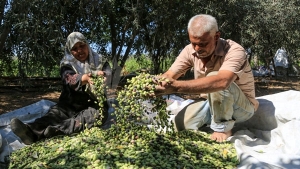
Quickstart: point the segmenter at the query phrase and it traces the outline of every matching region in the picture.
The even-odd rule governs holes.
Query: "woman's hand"
[[[83,74],[82,79],[82,85],[84,85],[88,83],[91,84],[93,84],[92,77],[93,76],[92,73],[86,73],[88,74]],[[104,75],[106,75],[104,71],[97,71],[96,76],[103,76],[104,77],[104,81],[106,81],[106,76]]]
[[[97,76],[103,76],[104,77],[104,81],[106,81],[107,77],[106,79],[106,75],[105,71],[97,71]]]
[[[81,79],[82,81],[82,85],[84,85],[88,83],[93,84],[92,78],[92,74],[90,73],[86,73],[88,74],[84,74],[82,75],[82,79]]]
[[[104,71],[97,71],[97,76],[105,76],[106,75]]]

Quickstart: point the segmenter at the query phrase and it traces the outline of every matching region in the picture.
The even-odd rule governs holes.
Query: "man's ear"
[[[215,39],[216,41],[220,38],[221,32],[219,31],[217,31],[215,35]]]

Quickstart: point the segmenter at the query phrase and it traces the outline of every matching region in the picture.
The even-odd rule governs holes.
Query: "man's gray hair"
[[[213,16],[205,14],[194,15],[189,21],[188,26],[188,33],[193,36],[198,37],[202,36],[203,34],[208,32],[213,33],[217,32],[218,30],[218,25],[216,20]]]

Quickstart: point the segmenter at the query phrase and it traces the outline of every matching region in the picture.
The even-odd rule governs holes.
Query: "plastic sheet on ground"
[[[234,135],[227,139],[235,145],[240,163],[238,166],[239,169],[275,169],[284,168],[289,169],[300,168],[300,148],[299,144],[300,136],[300,92],[298,91],[291,90],[289,91],[283,92],[271,95],[262,96],[257,98],[260,103],[260,105],[254,116],[249,120],[241,124],[237,124],[233,130]],[[4,163],[6,158],[9,153],[25,146],[11,131],[9,123],[10,119],[17,116],[28,122],[33,120],[38,117],[42,116],[54,103],[46,100],[43,100],[34,104],[0,116],[0,132],[3,142],[0,151],[0,162]],[[177,111],[186,104],[192,102],[192,100],[184,100],[179,97],[172,96],[168,108]]]
[[[299,144],[300,136],[300,92],[298,91],[291,90],[289,91],[283,92],[271,95],[262,96],[257,98],[260,104],[259,108],[253,117],[246,122],[236,126],[234,135],[229,139],[234,143],[241,162],[238,168],[245,169],[270,168],[270,169],[279,168],[284,168],[291,169],[300,168],[300,148]]]
[[[0,167],[1,169],[7,167],[8,157],[10,153],[23,147],[26,146],[15,134],[11,131],[10,124],[11,119],[16,117],[20,119],[22,121],[26,123],[34,121],[34,119],[38,118],[42,116],[48,111],[51,106],[55,104],[54,102],[47,100],[42,100],[40,101],[35,103],[19,109],[13,111],[2,115],[0,117],[0,134],[2,138],[2,146],[0,146]]]

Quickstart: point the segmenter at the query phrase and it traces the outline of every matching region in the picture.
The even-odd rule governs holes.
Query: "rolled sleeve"
[[[61,70],[61,74],[62,80],[64,84],[69,86],[71,88],[77,91],[78,90],[79,90],[81,86],[81,82],[82,74],[76,74],[76,72],[70,68],[68,67],[62,67]]]
[[[229,50],[220,69],[221,70],[228,70],[234,73],[240,78],[242,75],[246,66],[247,66],[247,58],[244,49],[240,46],[236,44],[236,45],[233,46],[231,50]]]

